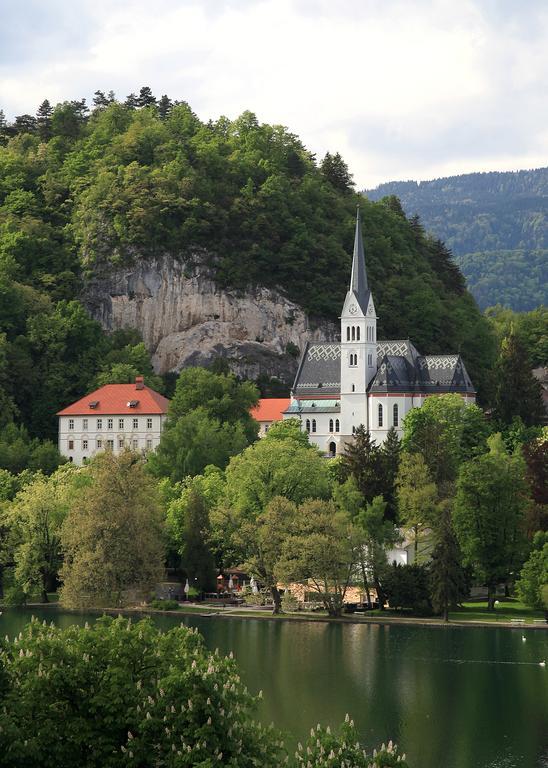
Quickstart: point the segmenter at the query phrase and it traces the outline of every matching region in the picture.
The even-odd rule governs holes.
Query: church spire
[[[350,286],[349,290],[355,293],[360,304],[367,306],[368,286],[362,235],[361,229],[360,210],[357,205],[355,236],[351,280]]]

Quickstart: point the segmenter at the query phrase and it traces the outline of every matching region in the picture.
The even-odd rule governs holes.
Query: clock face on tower
[[[349,308],[349,313],[352,315],[356,314],[358,310],[357,305],[355,304],[351,304]]]

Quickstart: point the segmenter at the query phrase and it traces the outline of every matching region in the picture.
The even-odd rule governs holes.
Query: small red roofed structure
[[[169,400],[154,390],[144,384],[143,377],[137,377],[134,384],[111,384],[101,387],[58,412],[59,422],[59,451],[75,463],[79,464],[99,451],[107,449],[117,453],[127,447],[137,451],[147,451],[156,449],[159,443],[162,430],[167,415]]]
[[[259,422],[260,426],[259,435],[261,437],[265,435],[272,423],[283,419],[283,413],[289,406],[290,402],[290,398],[262,398],[257,405],[251,410],[251,414],[254,419]]]

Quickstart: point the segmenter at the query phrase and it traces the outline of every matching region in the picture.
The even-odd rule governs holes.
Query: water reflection
[[[337,725],[348,711],[355,720],[364,743],[372,747],[391,737],[402,744],[414,768],[535,768],[548,750],[548,668],[538,667],[538,661],[548,656],[548,639],[545,632],[530,631],[524,644],[521,639],[522,630],[444,628],[263,621],[222,618],[210,619],[186,616],[183,623],[200,629],[208,646],[226,653],[233,650],[246,682],[252,691],[265,690],[260,716],[292,734],[292,742],[305,737],[311,725],[319,722]],[[30,613],[9,611],[0,618],[0,634],[17,634]],[[58,613],[47,610],[38,612],[64,626],[73,622],[84,623],[90,616]],[[155,621],[165,630],[180,623],[181,617],[159,616]]]

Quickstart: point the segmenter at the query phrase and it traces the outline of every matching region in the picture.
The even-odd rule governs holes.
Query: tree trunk
[[[495,591],[492,585],[488,585],[488,598],[487,600],[488,604],[487,609],[488,607],[488,611],[494,611],[495,595]]]
[[[377,598],[379,603],[379,609],[384,612],[385,595],[383,591],[377,574],[373,572],[373,580],[377,594]]]
[[[449,620],[448,614],[449,610],[448,600],[446,599],[444,603],[443,617],[444,621],[444,622],[448,622]]]
[[[282,612],[281,595],[279,589],[275,586],[271,586],[271,593],[273,600],[273,608],[272,615],[279,614]]]
[[[363,556],[360,556],[360,564],[362,572],[362,577],[364,586],[364,590],[367,597],[368,608],[372,607],[371,597],[367,575],[364,561]]]

